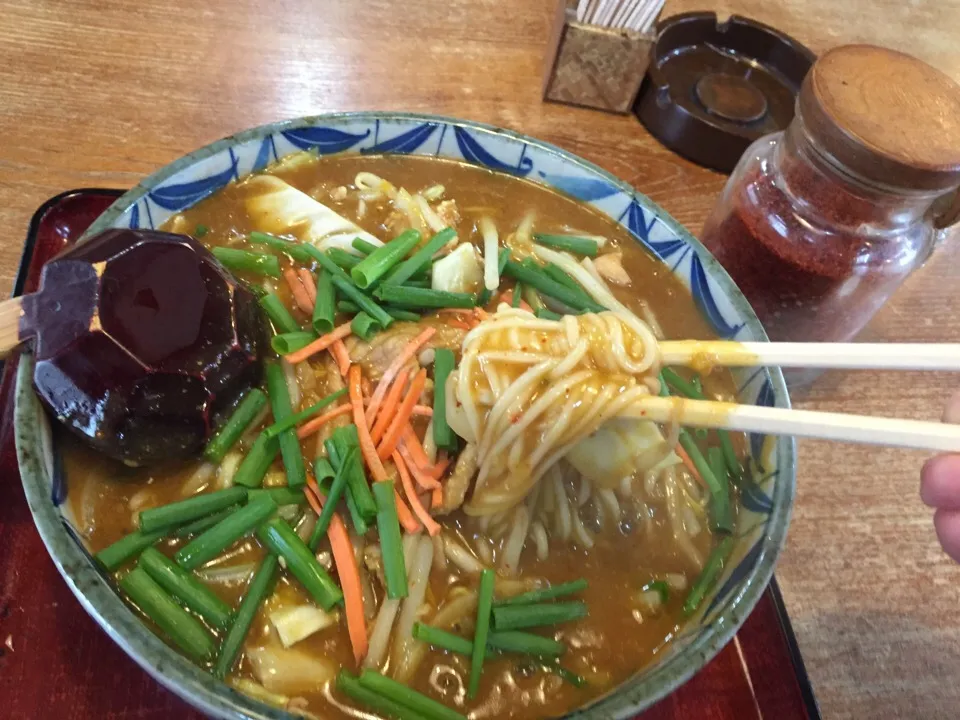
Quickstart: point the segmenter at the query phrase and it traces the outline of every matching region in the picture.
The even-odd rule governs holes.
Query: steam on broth
[[[279,259],[280,277],[235,270],[239,278],[280,301],[269,313],[284,357],[267,361],[265,399],[251,398],[234,444],[192,465],[145,470],[119,467],[64,436],[66,473],[76,525],[159,635],[250,695],[302,715],[346,718],[383,710],[364,704],[337,673],[373,670],[471,718],[555,717],[606,692],[657,658],[681,629],[704,566],[718,562],[737,513],[735,478],[745,446],[740,435],[681,433],[681,428],[616,418],[617,407],[662,388],[656,340],[714,337],[685,288],[621,227],[577,201],[525,180],[435,158],[299,154],[224,189],[169,221],[163,229],[195,236],[208,246],[270,254]],[[169,634],[126,579],[141,550],[151,544],[231,610],[221,628],[167,586],[210,639],[213,649]],[[349,273],[369,253],[400,236],[410,239],[400,257],[356,296],[335,285],[315,255],[296,251],[308,244]],[[434,631],[450,633],[470,650],[477,631],[483,572],[496,574],[488,653],[471,696],[471,655],[439,647]],[[196,546],[217,520],[263,507],[264,517],[207,561],[194,563]],[[227,497],[213,510],[175,515],[190,520],[145,532],[163,517],[151,509],[251,484],[257,489]],[[669,391],[732,400],[734,387],[726,370],[703,376],[668,375]],[[574,584],[567,595],[540,600],[561,614],[559,623],[524,625],[525,592]],[[547,268],[588,311],[586,315],[514,276]],[[314,353],[314,307],[332,292],[338,341]],[[400,296],[384,290],[397,266],[443,232],[429,271],[408,265]],[[304,571],[283,552],[285,527],[314,548],[316,563]],[[701,454],[722,484],[730,508],[718,507],[689,454]],[[230,631],[259,582],[263,597],[247,632]],[[342,492],[329,528],[316,531],[321,498]],[[365,297],[397,316],[383,329],[358,305]],[[297,243],[291,251],[252,232],[265,232]],[[383,486],[366,496],[359,483],[393,482],[395,496]],[[461,303],[466,293],[474,298],[466,307],[425,307],[423,302]],[[504,634],[515,615],[525,636]],[[359,686],[386,692],[369,673]],[[280,431],[263,431],[299,411]],[[325,577],[335,594],[325,603]],[[422,295],[437,288],[451,295]]]

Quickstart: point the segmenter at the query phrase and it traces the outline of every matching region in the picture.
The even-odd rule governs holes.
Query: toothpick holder
[[[575,3],[560,2],[553,26],[551,52],[547,58],[543,87],[543,100],[587,107],[622,114],[629,112],[638,93],[649,63],[649,51],[655,39],[655,33],[640,33],[626,30],[605,28],[576,22]]]

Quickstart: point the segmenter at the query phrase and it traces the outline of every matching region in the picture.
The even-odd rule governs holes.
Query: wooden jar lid
[[[907,189],[944,190],[960,185],[960,86],[944,73],[913,57],[893,50],[867,45],[849,45],[832,49],[819,58],[805,78],[798,100],[798,111],[815,145],[851,172],[875,183]]]

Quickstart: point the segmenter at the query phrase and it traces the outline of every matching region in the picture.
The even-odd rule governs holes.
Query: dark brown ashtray
[[[735,15],[721,23],[712,11],[674,15],[658,23],[656,42],[651,46],[648,73],[633,110],[650,133],[671,150],[696,163],[725,172],[732,171],[743,151],[759,137],[785,128],[793,118],[795,99],[803,79],[815,59],[814,53],[797,41],[775,29],[750,19]]]

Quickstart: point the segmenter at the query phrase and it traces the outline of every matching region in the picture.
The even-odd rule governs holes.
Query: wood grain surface
[[[72,0],[68,2],[0,0],[0,222],[6,234],[0,245],[0,296],[9,293],[29,216],[39,203],[64,189],[81,186],[127,187],[184,153],[237,130],[277,119],[336,110],[391,109],[440,113],[498,124],[554,142],[603,166],[653,198],[693,231],[698,231],[725,179],[668,153],[634,119],[540,102],[539,92],[552,3],[547,0],[424,0],[417,2],[275,0],[271,2]],[[960,570],[941,553],[917,491],[921,454],[802,441],[795,517],[778,574],[822,709],[826,718],[955,718],[960,699]],[[713,0],[718,12],[749,15],[789,32],[818,52],[841,42],[870,41],[912,52],[960,80],[960,0],[778,0]],[[866,331],[871,340],[960,342],[960,244],[952,237],[906,285]],[[939,374],[836,373],[824,376],[798,406],[933,420],[958,381]],[[710,1],[670,0],[665,14],[704,8]]]

